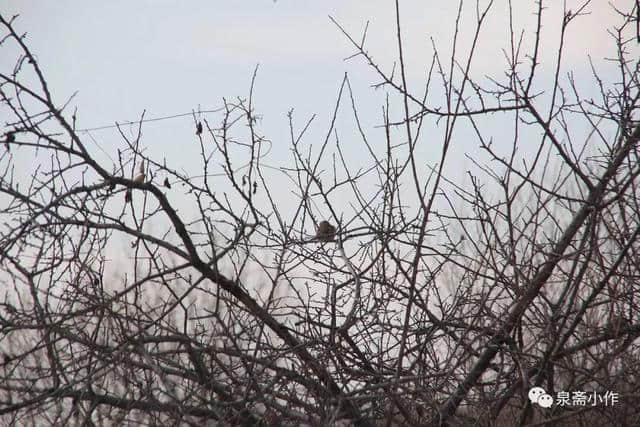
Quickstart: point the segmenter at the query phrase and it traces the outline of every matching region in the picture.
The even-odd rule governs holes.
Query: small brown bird
[[[327,242],[334,241],[336,232],[336,226],[331,225],[328,221],[324,220],[319,223],[316,233],[316,239],[323,242]]]
[[[145,163],[141,162],[139,168],[139,174],[137,175],[133,178],[133,182],[138,183],[144,183],[145,178],[144,169],[144,164]],[[125,203],[131,202],[132,199],[131,194],[131,190],[129,187],[125,193]]]
[[[201,122],[198,122],[196,126],[196,135],[201,135],[203,131],[203,126]]]

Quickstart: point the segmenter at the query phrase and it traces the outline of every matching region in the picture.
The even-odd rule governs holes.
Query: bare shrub
[[[271,142],[261,134],[251,86],[248,97],[223,102],[213,119],[194,119],[193,144],[199,145],[199,173],[184,173],[168,159],[149,155],[141,130],[148,125],[142,113],[133,137],[119,127],[120,147],[106,157],[76,125],[76,113],[52,95],[42,68],[18,31],[15,19],[2,18],[2,49],[19,51],[14,67],[0,72],[0,92],[5,129],[0,165],[0,279],[3,285],[0,300],[0,416],[5,424],[57,425],[542,425],[629,425],[639,420],[638,301],[640,278],[638,59],[635,11],[619,11],[619,26],[611,31],[615,74],[592,67],[597,96],[584,97],[564,59],[564,40],[591,5],[563,13],[555,55],[542,54],[544,30],[553,25],[540,1],[536,6],[537,26],[522,35],[510,20],[503,73],[488,77],[475,72],[481,32],[496,5],[478,3],[475,26],[463,29],[472,42],[462,50],[458,26],[446,62],[435,47],[422,89],[416,91],[408,81],[398,3],[398,62],[388,71],[367,52],[366,37],[353,36],[334,21],[355,50],[353,60],[364,58],[390,96],[379,129],[362,129],[358,103],[347,75],[342,82],[325,140],[315,144],[305,141],[309,124],[289,115],[291,160],[286,166],[270,163]],[[563,391],[616,392],[616,404],[555,405],[545,409],[528,401],[527,392],[538,385],[555,398]],[[346,144],[335,124],[341,109],[349,114],[357,131]],[[347,152],[357,143],[358,158]]]

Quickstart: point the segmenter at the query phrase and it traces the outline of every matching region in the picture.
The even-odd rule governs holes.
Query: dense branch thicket
[[[218,111],[204,120],[194,115],[193,143],[200,147],[198,169],[188,173],[145,149],[143,113],[132,136],[119,127],[119,147],[97,146],[88,133],[78,130],[70,99],[60,102],[48,86],[44,68],[19,32],[19,20],[2,16],[2,50],[19,52],[13,68],[0,71],[0,96],[4,130],[0,166],[0,418],[5,425],[520,425],[543,422],[571,425],[628,425],[640,420],[639,306],[640,284],[640,192],[639,51],[635,33],[635,10],[619,11],[619,26],[613,29],[607,73],[592,64],[592,84],[598,94],[584,97],[564,59],[564,40],[591,5],[565,12],[553,56],[540,41],[551,24],[542,1],[536,3],[537,26],[522,33],[513,27],[504,50],[505,70],[497,75],[476,77],[474,66],[484,25],[496,6],[477,7],[475,26],[463,28],[473,41],[464,57],[458,54],[460,28],[456,27],[450,61],[435,50],[422,89],[411,86],[402,47],[401,8],[396,4],[399,60],[389,72],[368,53],[365,37],[354,37],[336,23],[361,59],[379,75],[375,86],[390,93],[382,127],[363,129],[348,75],[342,81],[325,141],[306,143],[308,121],[301,126],[289,115],[291,159],[286,165],[273,165],[270,140],[261,134],[252,96],[224,102]],[[609,398],[580,405],[560,404],[556,396],[575,391]],[[340,111],[348,111],[357,130],[345,145],[335,124]],[[549,409],[530,402],[527,392],[537,385],[557,400]],[[322,219],[337,226],[337,233],[313,238]],[[436,161],[424,161],[426,147],[438,153]],[[464,159],[471,169],[456,176]],[[357,143],[358,159],[348,148]]]

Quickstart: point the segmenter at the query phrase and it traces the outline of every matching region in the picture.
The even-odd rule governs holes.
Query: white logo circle
[[[544,408],[548,408],[552,406],[553,402],[553,397],[545,393],[539,397],[537,402],[540,406]]]
[[[529,400],[534,403],[538,403],[539,398],[543,395],[546,395],[546,391],[541,387],[534,387],[529,390],[528,395]]]

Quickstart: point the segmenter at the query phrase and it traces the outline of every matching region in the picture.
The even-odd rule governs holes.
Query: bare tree
[[[564,60],[565,38],[592,5],[564,11],[555,58],[552,63],[542,63],[543,30],[550,27],[542,0],[536,4],[537,27],[527,38],[513,26],[513,6],[508,2],[510,30],[504,72],[495,76],[477,76],[474,67],[483,28],[496,7],[492,1],[476,5],[472,42],[464,57],[458,54],[460,29],[456,24],[449,61],[443,62],[435,44],[431,63],[420,91],[411,87],[403,45],[401,6],[396,2],[398,60],[389,73],[368,52],[365,35],[356,38],[334,21],[355,50],[352,60],[362,59],[380,77],[374,86],[389,91],[380,128],[364,129],[348,75],[342,81],[325,140],[318,146],[304,142],[313,117],[301,125],[289,114],[291,163],[275,167],[269,162],[270,140],[261,134],[253,100],[254,81],[247,99],[224,100],[215,120],[194,117],[194,143],[199,144],[201,173],[189,175],[176,169],[170,160],[149,156],[142,133],[147,120],[142,113],[133,137],[118,126],[121,144],[112,162],[100,155],[88,136],[76,127],[76,112],[52,96],[43,69],[16,28],[16,18],[0,17],[3,33],[0,48],[20,50],[12,71],[0,70],[0,95],[5,116],[4,150],[0,156],[0,279],[4,285],[0,305],[0,417],[6,424],[45,425],[512,425],[629,425],[640,417],[635,398],[640,391],[638,294],[640,290],[639,83],[636,9],[619,11],[619,26],[610,31],[617,50],[609,53],[618,75],[591,70],[598,97],[585,98]],[[355,166],[334,123],[344,105],[348,106],[364,155]],[[466,159],[471,166],[462,180],[447,172],[460,169],[458,134],[481,150]],[[532,387],[540,387],[557,401],[548,409],[532,403],[527,394]],[[585,403],[564,404],[558,399],[565,392],[585,392]],[[438,161],[427,164],[421,156],[427,143],[439,151]],[[284,182],[297,201],[285,208]]]

